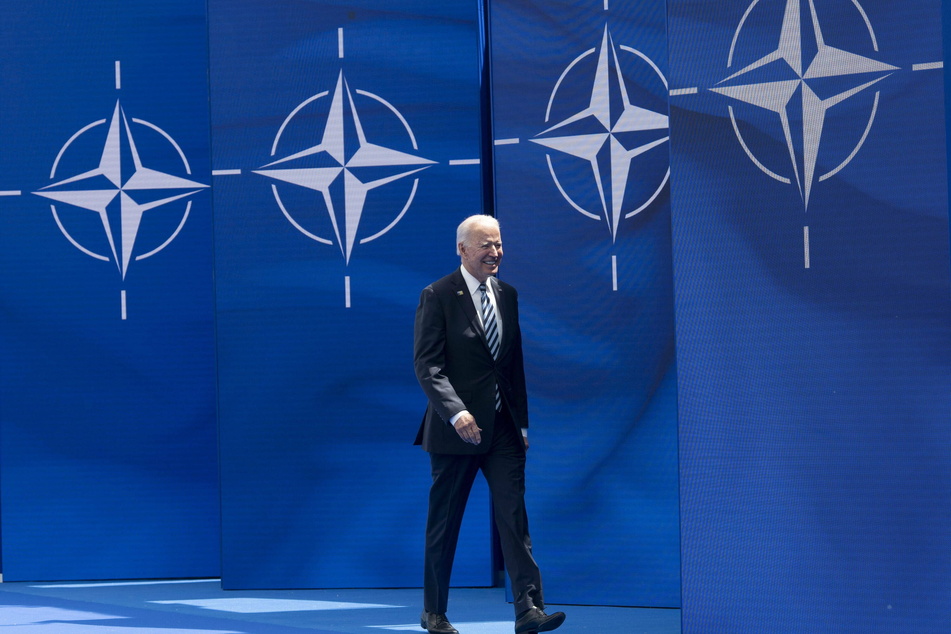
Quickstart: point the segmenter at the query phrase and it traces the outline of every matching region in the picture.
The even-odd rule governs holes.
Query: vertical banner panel
[[[665,2],[534,2],[498,0],[491,4],[493,123],[497,215],[501,223],[507,258],[500,275],[519,288],[532,422],[528,471],[533,542],[545,577],[546,599],[551,602],[674,607],[679,606],[679,559],[676,396],[670,231]]]
[[[899,3],[869,0],[768,0],[715,3],[670,0],[673,223],[676,281],[683,551],[683,632],[945,632],[951,619],[951,459],[949,455],[951,396],[951,318],[940,2]]]
[[[206,30],[204,2],[180,0],[158,4],[92,1],[83,3],[37,2],[6,5],[0,29],[0,329],[0,481],[2,485],[3,579],[9,580],[214,576],[218,574],[218,503],[214,368],[212,250]]]
[[[217,318],[222,471],[223,583],[228,587],[420,587],[429,473],[429,456],[411,444],[426,406],[412,369],[413,319],[421,288],[460,264],[454,250],[455,227],[464,216],[481,211],[478,5],[474,2],[317,2],[213,2],[209,3],[216,220]],[[463,541],[478,548],[459,548],[454,584],[492,585],[487,493],[483,484],[473,495]]]

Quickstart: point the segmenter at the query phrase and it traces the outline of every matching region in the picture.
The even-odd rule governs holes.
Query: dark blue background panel
[[[491,4],[492,59],[496,202],[506,253],[500,276],[519,288],[532,423],[528,483],[533,542],[544,576],[547,602],[675,607],[680,602],[676,390],[668,174],[665,7],[663,2],[603,3],[498,1]]]
[[[213,324],[212,251],[206,28],[203,2],[123,3],[93,1],[69,6],[57,1],[7,5],[0,29],[0,191],[0,388],[0,479],[2,486],[3,572],[5,580],[217,576],[219,539]]]
[[[412,445],[426,403],[412,370],[412,335],[415,310],[421,288],[460,265],[454,250],[455,227],[465,216],[481,211],[478,5],[474,2],[363,2],[210,2],[212,102],[215,180],[217,316],[222,475],[223,583],[230,588],[295,587],[420,587],[429,471],[428,455]],[[474,492],[452,582],[458,585],[492,585],[487,492],[483,485]]]
[[[948,454],[951,401],[951,317],[940,4],[825,0],[705,3],[670,1],[673,223],[679,383],[684,633],[845,631],[880,632],[945,632],[951,619],[951,459]]]

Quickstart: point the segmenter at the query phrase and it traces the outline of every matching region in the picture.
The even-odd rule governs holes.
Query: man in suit
[[[457,229],[457,252],[462,261],[459,269],[423,289],[416,313],[414,340],[414,368],[419,382],[429,401],[416,441],[430,454],[432,477],[426,535],[423,612],[420,625],[431,634],[459,634],[446,618],[451,570],[466,502],[477,472],[481,470],[489,486],[504,559],[512,584],[516,616],[515,633],[552,631],[566,619],[564,613],[545,614],[540,573],[533,557],[524,500],[524,479],[528,423],[527,398],[516,289],[496,279],[503,252],[498,221],[489,216],[477,215],[465,219]]]

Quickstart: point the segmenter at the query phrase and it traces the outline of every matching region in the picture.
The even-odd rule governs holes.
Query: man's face
[[[477,226],[470,232],[468,244],[462,242],[459,246],[462,263],[466,270],[482,283],[489,277],[496,275],[503,255],[500,233],[496,228]]]

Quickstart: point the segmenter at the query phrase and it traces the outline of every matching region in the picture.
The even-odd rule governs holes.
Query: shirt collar
[[[460,270],[469,290],[471,295],[475,297],[481,283],[463,266],[460,266]],[[486,282],[487,288],[491,288],[491,284],[488,277]]]

